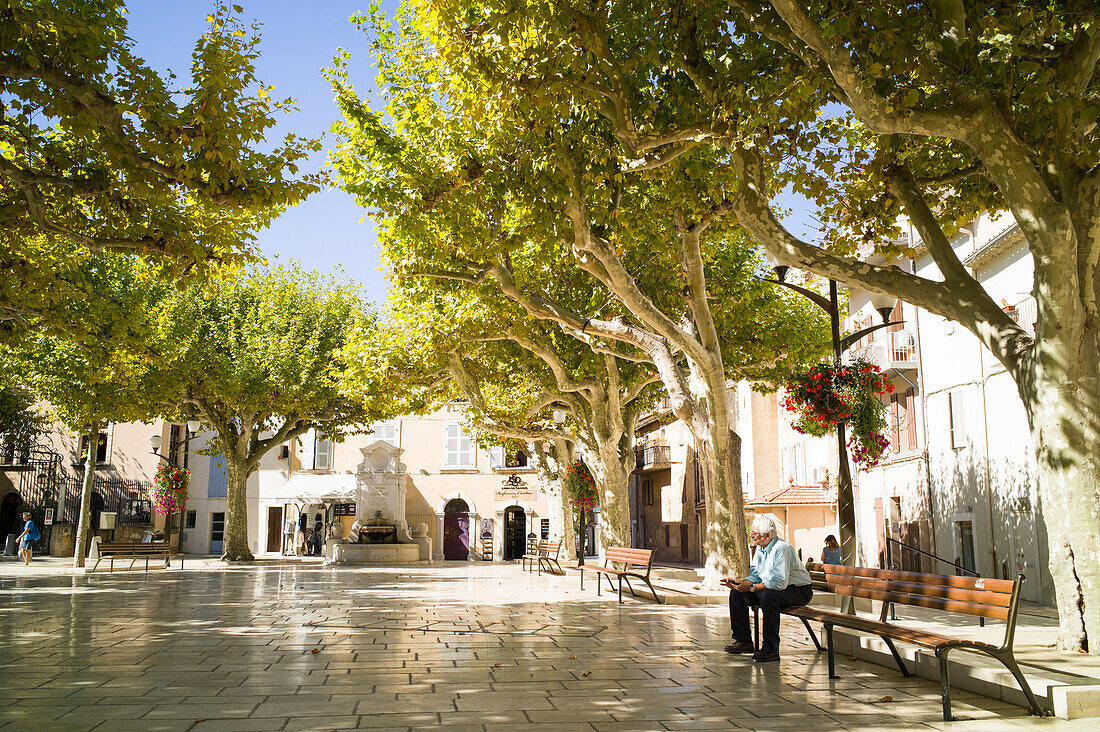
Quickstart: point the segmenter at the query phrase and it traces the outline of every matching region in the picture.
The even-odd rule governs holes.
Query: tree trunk
[[[248,470],[226,457],[227,477],[227,512],[226,517],[223,560],[230,561],[252,561],[254,557],[248,546],[247,491]]]
[[[692,405],[678,414],[691,431],[703,471],[706,507],[706,522],[704,542],[704,569],[703,588],[718,589],[720,579],[731,576],[744,577],[748,572],[749,564],[748,543],[745,525],[741,476],[741,440],[731,427],[731,409],[725,377],[720,365],[706,374],[700,365],[692,363]]]
[[[80,505],[78,514],[73,563],[74,568],[84,568],[87,552],[87,544],[90,525],[90,504],[93,491],[97,451],[100,433],[98,423],[93,423],[88,432],[85,465]]]
[[[560,509],[562,513],[562,528],[559,536],[562,543],[562,560],[572,562],[578,559],[576,551],[576,531],[573,510],[568,497],[560,486],[557,495],[553,500],[560,505]]]
[[[597,451],[582,449],[581,453],[585,463],[591,470],[598,494],[600,506],[600,527],[603,546],[630,547],[630,524],[628,490],[629,479],[634,466],[632,454],[629,469],[624,466],[617,445],[605,443],[600,446]]]
[[[1083,348],[1079,340],[1062,336],[1063,349],[1049,341],[1037,343],[1041,360],[1033,369],[1035,375],[1031,388],[1021,384],[1020,393],[1027,408],[1034,443],[1037,447],[1038,489],[1048,533],[1049,565],[1054,584],[1061,625],[1060,643],[1064,648],[1100,654],[1100,438],[1100,346],[1095,339],[1083,338],[1086,343]]]
[[[735,432],[711,422],[700,430],[703,434],[696,437],[697,448],[703,470],[706,506],[704,588],[717,590],[721,578],[733,576],[743,577],[748,573],[749,559],[740,474],[740,454],[741,440]]]

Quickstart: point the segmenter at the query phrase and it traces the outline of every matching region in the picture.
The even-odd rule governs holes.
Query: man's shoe
[[[724,647],[725,652],[732,654],[741,654],[754,652],[755,648],[751,642],[737,641]]]
[[[776,651],[761,651],[754,652],[753,657],[754,662],[775,662],[780,660],[780,654]]]

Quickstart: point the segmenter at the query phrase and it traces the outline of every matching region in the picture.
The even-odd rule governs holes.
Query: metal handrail
[[[952,567],[959,573],[978,578],[982,576],[979,572],[970,569],[960,564],[956,561],[952,561],[897,540],[889,537],[886,537],[887,545],[894,544],[924,556],[927,556],[935,560]]]
[[[933,559],[954,568],[957,574],[965,573],[964,576],[971,576],[976,578],[980,578],[981,574],[958,563],[958,561],[952,561],[897,540],[890,537],[886,537],[887,547],[889,549],[890,544],[896,544],[901,547]],[[978,617],[979,627],[985,627],[985,617]],[[893,603],[891,603],[890,614],[894,615]]]

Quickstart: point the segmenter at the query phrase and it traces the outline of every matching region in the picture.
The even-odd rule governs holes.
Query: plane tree
[[[460,77],[441,64],[444,55],[407,14],[396,31],[376,16],[374,48],[387,101],[386,110],[372,110],[356,96],[346,77],[347,55],[338,57],[331,73],[344,114],[337,160],[343,185],[380,219],[383,244],[398,276],[432,277],[492,288],[523,307],[528,315],[557,325],[598,352],[610,351],[652,363],[671,399],[673,412],[691,429],[704,470],[708,517],[705,545],[708,584],[747,566],[735,404],[728,399],[729,379],[776,380],[821,347],[824,333],[815,314],[759,282],[761,263],[750,240],[729,224],[723,192],[728,183],[708,161],[624,175],[615,159],[615,140],[602,117],[502,103],[501,96],[472,76]],[[567,267],[580,268],[603,297],[584,303],[564,302],[550,290]]]
[[[431,4],[430,16],[446,63],[458,74],[475,76],[487,91],[483,106],[498,101],[521,109],[601,116],[619,145],[614,156],[623,171],[653,170],[712,155],[733,181],[722,197],[733,215],[777,260],[869,291],[892,295],[967,327],[1014,378],[1031,428],[1064,647],[1100,652],[1100,569],[1093,559],[1100,537],[1100,392],[1096,378],[1100,349],[1095,327],[1100,299],[1100,141],[1097,63],[1100,58],[1099,9],[1086,3],[900,3],[889,0],[861,6],[790,0],[706,1],[664,9],[637,2],[620,3],[470,6],[450,0]],[[1012,320],[957,256],[950,242],[960,225],[984,211],[1009,211],[1030,252],[1037,317],[1034,336]],[[776,195],[787,188],[811,199],[825,227],[817,241],[799,236],[787,226]],[[890,265],[892,256],[929,255],[938,272],[927,278]],[[902,215],[912,223],[921,241],[899,242],[897,226]]]
[[[248,257],[257,232],[320,186],[318,174],[298,174],[298,165],[320,142],[291,135],[280,141],[268,139],[280,115],[294,109],[291,100],[280,99],[256,77],[255,62],[259,54],[259,29],[240,20],[241,8],[217,3],[208,17],[208,30],[196,41],[187,82],[156,72],[138,56],[135,42],[129,37],[125,5],[119,0],[15,0],[0,7],[0,229],[0,276],[17,285],[0,291],[0,335],[32,327],[31,322],[59,312],[59,299],[87,297],[86,284],[76,279],[84,260],[99,252],[143,254],[171,263],[163,276],[180,277],[207,262],[224,262]]]
[[[397,400],[394,384],[375,377],[372,389],[353,395],[343,382],[348,362],[345,356],[357,342],[371,339],[378,328],[376,316],[364,305],[358,287],[337,278],[291,268],[278,267],[231,274],[195,284],[175,294],[163,307],[156,335],[156,348],[163,358],[158,370],[162,413],[200,421],[213,432],[213,450],[225,464],[227,475],[227,509],[224,560],[251,560],[253,556],[247,542],[247,482],[267,452],[314,429],[337,441],[370,422],[391,417]]]

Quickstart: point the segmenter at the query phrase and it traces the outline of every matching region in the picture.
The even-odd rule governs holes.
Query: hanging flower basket
[[[187,486],[188,487],[190,472],[184,469],[162,463],[158,468],[151,488],[154,507],[159,516],[181,511],[188,496]]]
[[[589,510],[599,504],[599,498],[593,477],[585,464],[581,461],[577,460],[567,467],[564,485],[565,493],[574,509]]]
[[[876,466],[890,444],[884,433],[887,427],[886,408],[878,397],[893,392],[894,387],[877,366],[864,359],[858,359],[849,364],[822,363],[814,366],[805,373],[792,378],[786,383],[787,394],[782,403],[787,410],[798,416],[793,426],[796,431],[815,436],[826,436],[840,424],[846,424],[852,433],[848,445],[852,461],[866,469]]]

